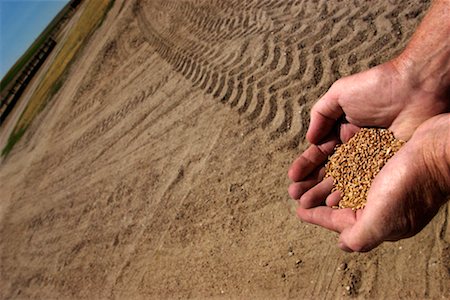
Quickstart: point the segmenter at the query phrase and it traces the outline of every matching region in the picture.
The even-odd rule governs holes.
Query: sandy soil
[[[396,243],[388,243],[367,254],[346,254],[336,248],[336,234],[301,222],[295,216],[295,204],[288,199],[286,171],[290,163],[306,146],[304,136],[312,103],[338,78],[390,59],[402,49],[429,6],[429,2],[385,1],[259,1],[153,0],[127,1],[122,9],[123,0],[116,2],[104,24],[93,36],[62,89],[35,121],[25,136],[0,167],[1,196],[0,209],[0,298],[7,298],[189,298],[369,298],[450,298],[450,239],[448,206],[416,237]]]

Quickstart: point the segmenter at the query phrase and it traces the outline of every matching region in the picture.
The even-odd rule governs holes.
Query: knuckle
[[[308,213],[303,209],[302,208],[298,208],[297,211],[297,215],[299,218],[301,220],[305,222],[310,222],[310,218]]]
[[[312,200],[313,202],[312,196],[308,194],[305,194],[301,196],[299,202],[300,200],[300,205],[304,208],[310,208],[311,206]]]

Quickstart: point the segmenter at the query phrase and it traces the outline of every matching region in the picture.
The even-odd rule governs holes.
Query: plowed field
[[[347,254],[336,248],[337,234],[298,221],[295,215],[295,204],[287,195],[287,167],[306,146],[305,137],[311,107],[336,79],[363,70],[392,58],[402,50],[429,7],[430,1],[396,1],[198,0],[116,0],[106,20],[93,36],[72,68],[64,85],[29,128],[22,139],[0,166],[0,298],[198,298],[281,298],[330,299],[351,297],[396,299],[450,298],[450,232],[448,205],[418,236],[396,243],[386,243],[368,254]]]

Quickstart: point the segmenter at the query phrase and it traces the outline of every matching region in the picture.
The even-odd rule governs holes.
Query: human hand
[[[446,91],[439,89],[434,89],[418,84],[414,72],[403,59],[399,58],[360,73],[343,78],[334,83],[330,89],[314,106],[311,112],[311,121],[306,137],[312,144],[298,159],[294,161],[288,173],[289,178],[293,181],[288,190],[289,194],[293,199],[300,200],[300,205],[305,208],[311,207],[310,203],[317,198],[324,200],[329,194],[332,185],[331,178],[322,182],[324,174],[324,164],[338,143],[345,142],[358,131],[360,127],[376,127],[389,128],[397,138],[408,140],[416,128],[427,119],[440,113],[448,111],[450,103],[447,99]],[[341,122],[344,116],[348,123]],[[330,197],[336,198],[336,194]]]
[[[450,111],[450,44],[448,38],[450,32],[449,9],[450,2],[436,0],[414,34],[406,48],[398,58],[364,72],[338,80],[313,108],[311,114],[311,122],[306,137],[312,145],[294,161],[289,170],[288,175],[293,182],[288,189],[290,196],[299,201],[299,216],[306,220],[340,232],[356,223],[366,209],[355,212],[347,210],[332,210],[326,206],[317,206],[325,203],[329,205],[339,202],[339,192],[330,193],[332,186],[331,178],[322,181],[324,174],[324,163],[333,152],[336,144],[346,141],[358,131],[360,127],[378,127],[390,129],[398,139],[409,140],[417,127],[430,118]],[[408,143],[400,153],[414,150],[412,141]],[[410,156],[406,165],[414,162]],[[434,153],[432,149],[423,153]],[[393,174],[381,176],[388,178]],[[388,165],[395,164],[391,161]]]
[[[432,118],[420,126],[411,139],[392,157],[375,178],[369,192],[365,209],[355,211],[348,209],[335,209],[325,206],[320,206],[320,199],[316,198],[310,204],[312,208],[304,208],[300,206],[297,210],[299,217],[303,220],[340,233],[339,247],[346,251],[369,251],[384,241],[394,241],[412,236],[419,232],[433,217],[450,194],[450,114],[442,114]],[[328,205],[336,205],[339,199],[328,200]]]

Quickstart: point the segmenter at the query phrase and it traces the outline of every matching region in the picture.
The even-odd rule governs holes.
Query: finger
[[[317,184],[317,180],[306,180],[308,181],[295,182],[290,185],[288,189],[288,193],[291,198],[295,200],[297,200],[307,191]]]
[[[375,226],[367,226],[366,222],[361,217],[360,221],[353,226],[349,227],[342,231],[339,240],[339,248],[345,251],[350,252],[366,252],[371,250],[381,244],[383,240],[382,236],[375,230]]]
[[[331,137],[319,145],[312,145],[299,156],[292,164],[288,172],[288,176],[292,181],[296,182],[300,181],[305,178],[309,175],[316,169],[324,163],[333,152],[335,147],[338,143],[338,137]]]
[[[300,199],[301,196],[321,181],[325,175],[325,168],[321,168],[319,172],[316,172],[317,174],[310,176],[305,180],[299,182],[295,182],[290,185],[288,189],[289,196],[293,199],[296,200]]]
[[[330,90],[312,107],[311,113],[311,119],[309,128],[306,137],[309,142],[313,144],[317,144],[329,134],[335,125],[337,120],[343,115],[343,111],[341,107],[338,102],[338,98],[336,94]]]
[[[288,192],[291,198],[295,200],[299,199],[303,194],[316,185],[322,180],[325,174],[325,168],[321,168],[320,170],[307,177],[305,181],[295,182],[290,185],[288,189]]]
[[[340,140],[344,143],[348,142],[348,140],[356,134],[360,129],[360,127],[350,123],[344,123],[340,125],[339,132]]]
[[[355,222],[356,220],[354,211],[350,209],[335,209],[325,206],[320,206],[310,209],[305,209],[301,207],[297,208],[297,213],[301,220],[313,224],[318,225],[330,230],[337,232],[341,232],[347,228],[351,227]]]
[[[313,187],[300,197],[300,206],[304,208],[310,208],[321,205],[327,197],[331,192],[333,185],[333,178],[327,178],[322,181]]]
[[[330,207],[339,205],[338,204],[341,199],[341,193],[340,191],[336,191],[332,193],[326,198],[326,205]]]

